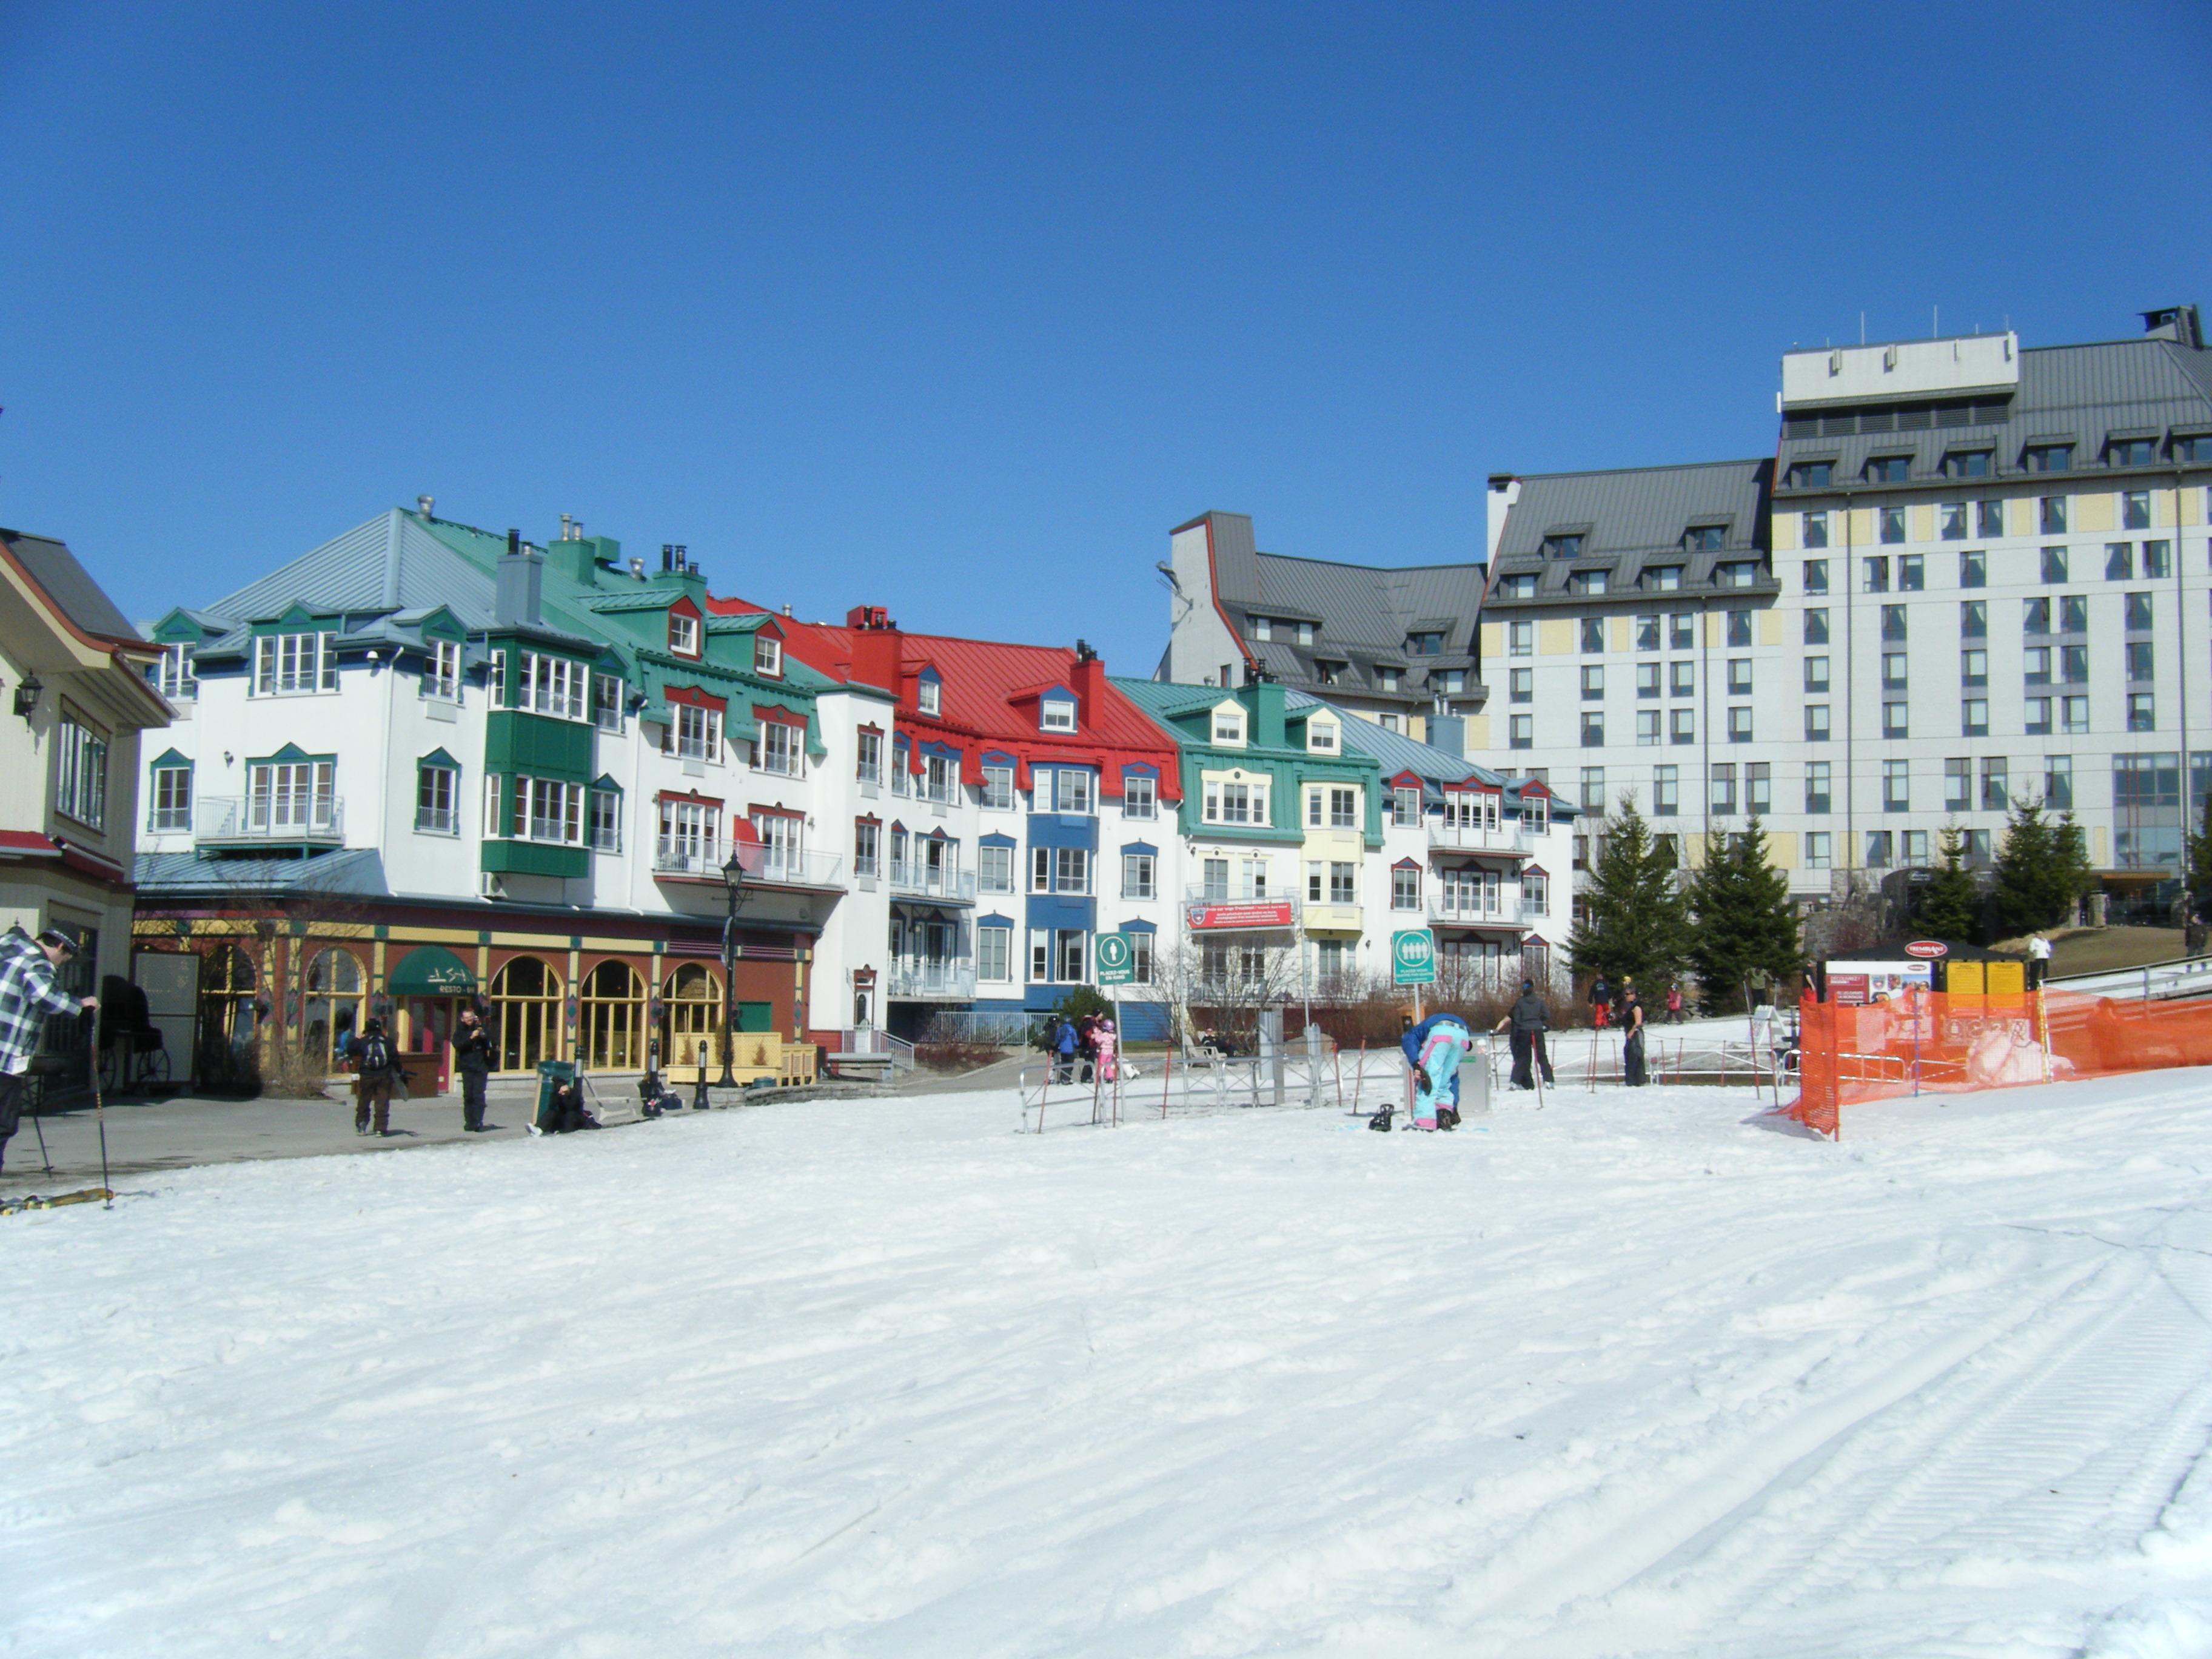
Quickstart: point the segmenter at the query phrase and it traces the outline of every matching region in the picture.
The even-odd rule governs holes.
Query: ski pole
[[[42,1122],[42,1099],[44,1090],[43,1079],[40,1085],[40,1100],[33,1104],[33,1112],[34,1128],[40,1148],[42,1163],[45,1173],[50,1176],[54,1173],[43,1135]]]
[[[112,1210],[113,1195],[110,1185],[106,1143],[105,1139],[104,1107],[99,1076],[99,1021],[95,1018],[91,1029],[90,1077],[94,1097],[101,1161],[101,1188],[104,1196],[104,1208]]]

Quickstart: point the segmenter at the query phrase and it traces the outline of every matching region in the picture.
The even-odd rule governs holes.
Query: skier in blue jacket
[[[1417,1086],[1412,1116],[1413,1127],[1423,1129],[1457,1127],[1458,1066],[1474,1046],[1474,1037],[1463,1021],[1454,1016],[1444,1016],[1431,1023],[1429,1034],[1422,1044],[1415,1070]]]
[[[1410,1071],[1418,1073],[1420,1069],[1422,1050],[1441,1022],[1450,1022],[1464,1028],[1465,1023],[1459,1016],[1440,1011],[1409,1028],[1401,1038],[1401,1046]],[[1455,1068],[1451,1081],[1450,1103],[1455,1110],[1460,1106],[1460,1087]]]

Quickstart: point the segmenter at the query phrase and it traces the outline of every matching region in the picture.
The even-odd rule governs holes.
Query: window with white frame
[[[521,653],[520,675],[514,708],[562,719],[580,721],[585,720],[588,672],[584,665],[562,658],[527,651]]]
[[[698,866],[719,863],[721,808],[719,804],[663,799],[659,805],[658,854],[664,863]]]
[[[898,740],[892,744],[890,787],[892,794],[901,796],[910,795],[913,790],[912,775],[910,770],[910,747],[904,740]]]
[[[1157,817],[1157,787],[1155,779],[1144,775],[1127,775],[1124,780],[1123,814],[1126,819],[1151,820]]]
[[[756,672],[766,677],[781,677],[782,671],[782,645],[779,640],[763,634],[757,634],[755,638],[754,654],[754,667]]]
[[[1329,789],[1329,827],[1339,830],[1357,829],[1359,825],[1359,791],[1353,787],[1334,787]]]
[[[1054,771],[1054,811],[1062,813],[1089,815],[1093,811],[1093,779],[1086,769],[1060,767]]]
[[[939,716],[941,713],[941,684],[933,678],[924,678],[917,683],[917,702],[920,713],[931,716]]]
[[[154,679],[158,690],[173,703],[193,701],[197,696],[197,677],[194,659],[195,647],[180,643],[165,647],[155,667]]]
[[[83,721],[74,711],[65,708],[57,726],[55,810],[94,830],[104,829],[108,746],[104,732]]]
[[[864,784],[879,785],[882,778],[883,757],[883,736],[878,731],[862,730],[857,733],[856,755],[856,780]]]
[[[1032,848],[1031,874],[1031,891],[1043,893],[1086,894],[1090,891],[1090,850],[1079,848]]]
[[[1334,721],[1313,718],[1308,721],[1308,746],[1310,752],[1334,754],[1340,750],[1339,728]]]
[[[1420,872],[1417,866],[1399,866],[1392,871],[1392,908],[1405,912],[1421,908]]]
[[[987,893],[1011,893],[1013,890],[1012,873],[1013,848],[1001,845],[984,845],[978,848],[977,879],[979,890]]]
[[[619,676],[594,673],[592,677],[592,720],[599,729],[618,734],[624,729],[625,710],[625,684]]]
[[[1267,825],[1270,821],[1267,805],[1268,784],[1265,781],[1237,781],[1209,778],[1205,781],[1202,807],[1203,821],[1214,823]]]
[[[700,623],[697,617],[686,612],[672,611],[669,616],[668,644],[672,653],[695,658],[700,654]]]
[[[1133,982],[1142,984],[1153,983],[1154,937],[1149,931],[1132,930],[1127,934],[1131,950],[1131,972]]]
[[[937,804],[953,804],[959,800],[958,762],[951,757],[932,754],[925,757],[925,788],[927,799]]]
[[[988,982],[1000,983],[1011,981],[1012,975],[1011,955],[1012,928],[1005,926],[983,925],[977,929],[977,972],[979,979]]]
[[[569,846],[583,844],[586,788],[581,784],[518,775],[515,780],[510,834],[514,840]]]
[[[188,765],[158,766],[150,772],[151,795],[149,827],[152,832],[185,832],[191,829],[191,798],[192,769]]]
[[[1080,983],[1086,980],[1089,959],[1088,933],[1083,929],[1057,929],[1054,935],[1054,978],[1057,982]]]
[[[623,793],[617,789],[608,787],[595,787],[589,791],[588,842],[593,850],[618,854],[623,851]]]
[[[854,845],[854,874],[862,878],[874,878],[880,874],[880,825],[873,820],[856,821]]]
[[[458,808],[459,774],[453,768],[434,761],[418,763],[415,827],[416,832],[448,835],[459,833]]]
[[[1014,769],[1009,766],[986,764],[982,769],[981,806],[991,810],[1011,811],[1014,808]]]
[[[1393,822],[1397,827],[1407,828],[1419,827],[1421,821],[1421,791],[1415,787],[1401,786],[1394,788],[1392,793]]]
[[[325,830],[334,828],[337,818],[333,760],[325,759],[293,762],[256,762],[248,767],[247,818],[251,830],[269,832]]]
[[[1534,915],[1547,911],[1550,908],[1549,878],[1545,872],[1532,867],[1524,871],[1521,879],[1522,904],[1524,915]]]
[[[776,720],[763,720],[760,722],[759,769],[781,775],[796,777],[802,774],[804,727]]]
[[[1245,741],[1245,715],[1240,707],[1218,708],[1212,712],[1211,738],[1214,744],[1241,746]]]
[[[1156,858],[1152,854],[1128,852],[1122,855],[1122,898],[1148,900],[1155,897]]]
[[[1523,793],[1520,800],[1522,827],[1525,834],[1540,835],[1547,832],[1549,820],[1548,802],[1545,797]]]
[[[256,640],[254,695],[300,695],[337,690],[337,667],[334,638],[326,631],[262,635]]]
[[[423,697],[451,702],[459,701],[461,646],[455,641],[433,641],[427,647],[419,690]]]
[[[1063,699],[1046,699],[1041,702],[1040,722],[1041,729],[1046,732],[1073,732],[1077,730],[1077,710],[1074,702]]]
[[[722,748],[722,714],[720,710],[684,702],[669,705],[670,719],[664,730],[663,753],[684,759],[720,763]]]

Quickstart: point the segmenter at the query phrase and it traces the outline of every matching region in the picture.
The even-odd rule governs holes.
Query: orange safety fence
[[[2058,991],[2019,992],[1986,995],[1913,991],[1896,1000],[1854,1006],[1805,1000],[1801,1006],[1798,1097],[1783,1113],[1825,1135],[1838,1136],[1843,1106],[1922,1092],[1952,1093],[2212,1063],[2212,999],[2155,1002]]]

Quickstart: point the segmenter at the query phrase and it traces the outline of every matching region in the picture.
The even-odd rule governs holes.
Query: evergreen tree
[[[2191,915],[2200,918],[2212,916],[2212,796],[2208,796],[2200,813],[2198,824],[2187,838],[2185,878]]]
[[[2045,819],[2039,801],[2014,801],[1996,862],[1993,901],[1996,932],[1999,938],[2014,938],[2054,926],[2069,915],[2078,890],[2078,878],[2062,860],[2059,827]]]
[[[1913,922],[1920,933],[1938,939],[1981,943],[1981,900],[1973,878],[1964,866],[1964,832],[1957,826],[1947,826],[1938,834],[1942,861],[1921,891]]]
[[[1584,916],[1571,936],[1571,959],[1573,973],[1586,979],[1601,972],[1616,984],[1624,976],[1633,976],[1648,996],[1680,975],[1686,958],[1687,921],[1670,851],[1655,842],[1632,796],[1623,796],[1619,814],[1608,823],[1604,848],[1583,890]]]
[[[1709,1007],[1723,1008],[1745,994],[1746,987],[1785,981],[1803,969],[1798,924],[1784,872],[1770,866],[1761,820],[1753,816],[1742,834],[1719,849],[1710,849],[1687,896],[1697,922],[1687,951]]]
[[[2054,836],[2054,853],[2068,888],[2068,908],[2059,919],[2060,924],[2070,923],[2078,913],[2078,902],[2097,892],[2100,884],[2089,856],[2087,835],[2070,811],[2063,812]]]

